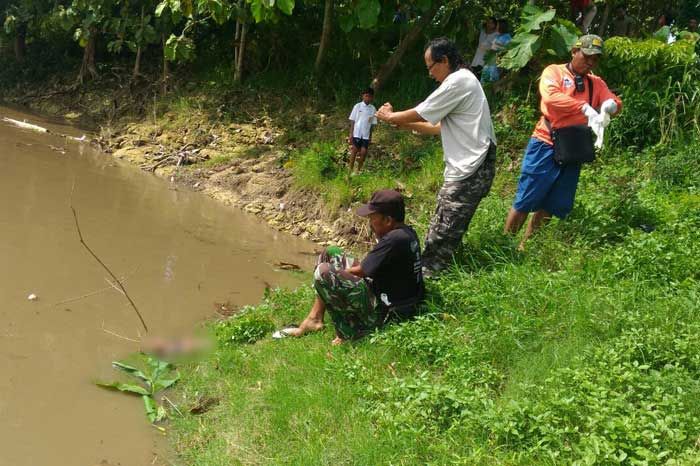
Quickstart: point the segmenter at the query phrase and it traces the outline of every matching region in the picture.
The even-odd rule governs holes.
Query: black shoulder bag
[[[554,160],[556,164],[560,166],[573,165],[578,165],[591,162],[595,160],[595,150],[592,129],[587,125],[575,125],[561,128],[553,129],[550,122],[545,118],[545,123],[551,134],[554,146]],[[593,94],[593,80],[587,75],[588,83],[589,105],[592,106]]]

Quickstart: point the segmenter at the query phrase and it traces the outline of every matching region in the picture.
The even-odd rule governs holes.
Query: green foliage
[[[228,345],[238,343],[253,343],[269,335],[274,328],[274,324],[268,316],[260,312],[250,312],[252,308],[244,308],[241,313],[229,319],[218,322],[215,326],[215,330],[218,341],[224,345]]]
[[[540,49],[553,58],[563,58],[567,57],[578,36],[578,29],[569,21],[555,17],[556,13],[554,9],[543,10],[529,3],[522,10],[520,22],[512,41],[508,46],[505,54],[500,60],[500,65],[507,69],[518,70],[525,67],[533,58],[537,57]]]
[[[146,414],[151,423],[160,422],[168,416],[164,407],[157,404],[155,400],[155,395],[160,392],[173,386],[179,379],[180,375],[174,371],[174,367],[169,363],[158,359],[150,355],[139,353],[137,361],[141,368],[117,360],[112,363],[113,367],[141,381],[143,385],[115,382],[95,382],[99,386],[141,396],[143,401]]]

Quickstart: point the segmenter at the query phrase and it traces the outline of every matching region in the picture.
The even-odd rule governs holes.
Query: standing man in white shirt
[[[374,89],[368,88],[362,92],[361,97],[362,101],[357,103],[353,108],[349,118],[351,122],[348,142],[350,145],[350,159],[349,170],[352,175],[356,158],[359,154],[357,170],[357,174],[361,171],[367,154],[372,132],[373,126],[377,124],[376,109],[371,103],[374,97]]]
[[[461,68],[462,60],[454,43],[445,38],[439,38],[431,41],[425,51],[424,58],[426,66],[431,77],[442,84],[415,108],[395,113],[390,103],[384,104],[377,113],[377,118],[404,129],[412,130],[426,134],[441,135],[445,165],[443,186],[438,194],[436,209],[425,242],[423,255],[424,275],[430,276],[440,272],[451,264],[456,251],[482,198],[488,194],[495,175],[496,141],[488,103],[478,79],[469,70]]]

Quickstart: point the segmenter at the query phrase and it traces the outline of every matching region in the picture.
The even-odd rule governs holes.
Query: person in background
[[[349,171],[352,175],[356,159],[358,159],[357,174],[361,171],[367,155],[369,145],[370,145],[373,126],[377,124],[376,113],[376,109],[371,103],[374,97],[374,89],[368,88],[361,93],[361,101],[354,106],[349,117],[350,122],[351,120],[348,142],[350,145],[350,156]]]
[[[581,27],[584,34],[588,34],[591,25],[597,12],[597,8],[593,0],[570,0],[572,18],[575,24]]]
[[[539,81],[539,89],[541,96],[540,109],[543,115],[538,122],[525,150],[516,196],[507,217],[504,229],[504,234],[517,234],[530,213],[534,211],[518,249],[524,250],[525,242],[539,228],[548,222],[553,215],[563,219],[567,216],[573,207],[581,166],[577,164],[559,166],[554,160],[554,144],[551,130],[578,125],[594,126],[602,117],[616,115],[621,109],[622,101],[609,90],[605,80],[590,73],[596,67],[603,52],[603,40],[595,35],[585,35],[578,40],[571,51],[572,57],[568,64],[553,64],[545,68]]]
[[[485,56],[486,64],[483,69],[481,77],[481,81],[482,83],[499,81],[500,77],[500,72],[497,66],[497,54],[501,51],[511,42],[512,38],[511,34],[509,32],[508,22],[504,19],[499,19],[497,23],[497,35],[492,44],[491,52]]]
[[[481,74],[482,70],[485,65],[485,54],[492,49],[493,42],[498,35],[497,28],[497,21],[495,17],[489,17],[485,22],[483,27],[480,31],[478,45],[470,67],[472,72],[479,78]]]
[[[690,18],[688,22],[688,31],[692,33],[698,33],[698,20],[695,18]]]
[[[329,247],[319,257],[314,274],[315,301],[305,320],[297,327],[288,327],[275,332],[272,338],[296,337],[323,329],[324,313],[329,313],[334,324],[336,336],[331,344],[338,345],[345,341],[359,338],[390,321],[407,319],[416,315],[424,294],[424,285],[419,240],[413,228],[405,224],[405,207],[403,195],[394,190],[382,190],[374,192],[368,203],[358,208],[357,214],[368,218],[370,228],[378,241],[361,263],[345,255],[339,247]]]
[[[615,12],[615,16],[612,23],[611,36],[633,37],[634,29],[634,19],[628,15],[624,5],[617,5]]]
[[[377,118],[400,128],[425,134],[441,136],[444,163],[443,184],[437,196],[437,204],[426,237],[422,259],[425,277],[434,276],[453,264],[453,256],[462,243],[462,239],[482,199],[489,193],[496,171],[496,140],[488,102],[480,84],[472,72],[462,67],[462,59],[454,43],[443,37],[431,40],[424,52],[424,59],[429,75],[441,85],[416,107],[403,111],[394,111],[393,106],[387,102],[377,111]]]
[[[670,44],[674,43],[676,40],[676,38],[672,31],[671,27],[673,23],[673,18],[667,13],[662,13],[658,18],[657,24],[659,28],[654,32],[653,37],[654,38],[665,43]]]

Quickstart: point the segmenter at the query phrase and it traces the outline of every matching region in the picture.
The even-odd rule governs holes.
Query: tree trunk
[[[79,83],[83,84],[88,73],[92,79],[96,79],[98,76],[97,70],[95,64],[95,56],[97,36],[98,33],[96,28],[90,28],[89,33],[88,42],[84,50],[84,53],[80,71],[78,78]]]
[[[19,24],[17,27],[16,33],[14,41],[14,49],[15,57],[18,62],[23,62],[25,58],[26,54],[26,38],[27,26],[24,24]]]
[[[333,0],[325,0],[324,12],[324,16],[321,39],[315,63],[314,69],[316,73],[320,73],[321,66],[327,50],[330,39],[332,28],[332,20]]]
[[[132,76],[132,80],[136,80],[140,75],[140,65],[142,53],[142,44],[138,44],[136,57],[133,70]],[[142,6],[141,15],[140,25],[141,37],[143,37],[144,24],[145,16],[145,8],[146,7]]]
[[[162,34],[162,41],[163,57],[162,80],[162,93],[163,95],[167,94],[168,89],[169,69],[168,61],[166,57],[165,51],[166,43],[166,38],[165,34]]]
[[[598,35],[602,37],[606,34],[612,8],[611,0],[607,0],[606,2],[604,11],[602,16],[600,25],[598,31]]]
[[[235,73],[235,69],[238,63],[239,43],[241,31],[241,23],[239,19],[237,19],[236,22],[235,34],[234,39],[234,75]]]
[[[237,61],[235,66],[234,77],[234,82],[241,82],[242,78],[243,65],[245,48],[246,43],[247,23],[243,21],[241,28],[240,41],[238,45],[238,52]]]
[[[421,36],[424,28],[429,25],[442,4],[438,0],[434,0],[430,10],[423,15],[414,25],[400,42],[396,49],[385,63],[380,68],[377,74],[370,85],[376,90],[381,89],[391,76],[396,67],[400,62],[403,56],[416,42]]]

